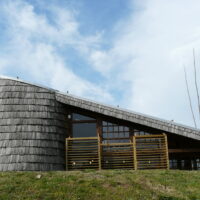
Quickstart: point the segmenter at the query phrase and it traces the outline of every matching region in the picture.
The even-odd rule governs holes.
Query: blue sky
[[[125,108],[193,126],[184,80],[183,65],[186,66],[195,113],[198,118],[193,78],[192,57],[192,49],[195,48],[199,75],[200,39],[200,2],[196,0],[189,1],[185,0],[162,1],[158,0],[61,0],[51,0],[47,1],[41,0],[6,0],[0,2],[0,75],[4,76],[19,77],[24,80],[45,85],[59,90],[105,103]]]

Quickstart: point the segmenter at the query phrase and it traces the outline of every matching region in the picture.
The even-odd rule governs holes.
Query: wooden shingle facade
[[[0,79],[0,171],[38,171],[61,170],[73,170],[90,168],[95,169],[164,169],[168,168],[179,169],[200,169],[200,131],[196,129],[182,125],[122,109],[117,108],[80,98],[67,94],[63,94],[58,91],[19,80],[4,77]]]

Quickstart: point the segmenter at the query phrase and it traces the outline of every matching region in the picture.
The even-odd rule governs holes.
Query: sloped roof
[[[55,93],[56,100],[62,103],[84,109],[101,114],[111,117],[113,117],[117,119],[124,120],[142,125],[161,130],[164,132],[167,132],[187,137],[198,140],[200,140],[200,130],[187,126],[173,122],[161,119],[143,114],[124,109],[103,104],[97,102],[82,98],[77,97],[73,95],[62,93],[56,90],[39,85],[31,83],[26,82],[18,79],[14,79],[9,77],[0,77],[0,79],[8,79],[17,81],[43,88],[50,90]]]

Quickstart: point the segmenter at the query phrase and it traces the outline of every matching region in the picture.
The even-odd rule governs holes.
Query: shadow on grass
[[[176,197],[168,196],[163,196],[163,195],[159,197],[159,200],[182,200],[184,199]]]

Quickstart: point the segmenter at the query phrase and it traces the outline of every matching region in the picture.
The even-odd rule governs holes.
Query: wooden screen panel
[[[139,136],[135,136],[136,159],[137,161],[137,169],[167,169],[169,164],[168,163],[168,157],[166,136],[164,134],[162,135],[153,135]]]
[[[99,169],[99,165],[98,142],[98,137],[91,137],[87,138],[67,138],[66,141],[66,169],[69,170],[91,169]]]
[[[66,140],[66,169],[69,170],[92,169],[155,169],[168,169],[169,167],[168,151],[167,144],[167,136],[163,134],[164,135],[153,135],[137,136],[133,136],[132,142],[112,143],[108,143],[106,144],[101,142],[100,137],[68,138]]]
[[[113,143],[111,144],[102,144],[102,162],[101,160],[102,165],[102,169],[134,169],[133,148],[133,143]]]

